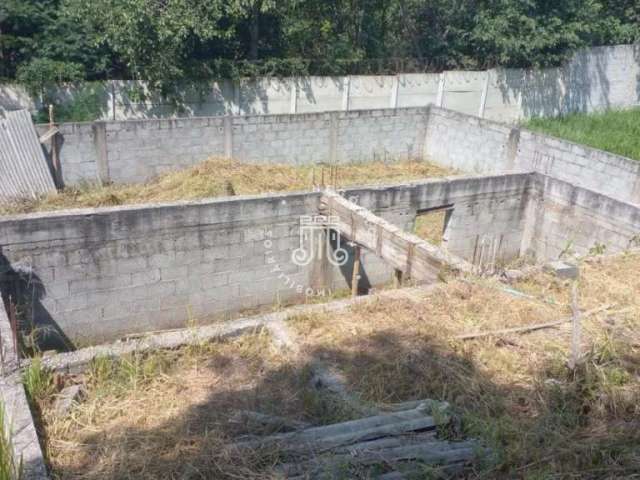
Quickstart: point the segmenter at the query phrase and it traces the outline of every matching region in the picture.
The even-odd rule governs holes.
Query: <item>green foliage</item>
[[[575,114],[549,119],[532,119],[525,125],[531,129],[579,143],[584,144],[637,160],[640,160],[640,108],[624,110],[613,110],[602,113],[588,114]]]
[[[52,374],[43,365],[40,357],[34,357],[28,367],[24,369],[22,379],[23,384],[28,397],[32,402],[39,401],[45,398],[52,393],[54,387]]]
[[[418,71],[451,68],[481,68],[499,65],[519,67],[557,64],[582,46],[632,42],[640,37],[640,2],[636,0],[400,0],[163,0],[4,0],[0,4],[0,77],[19,78],[38,88],[47,83],[80,78],[87,80],[116,78],[148,80],[153,91],[170,98],[179,90],[177,86],[186,80],[265,75],[388,73],[400,70]],[[397,61],[402,58],[416,61]]]
[[[23,476],[23,470],[22,459],[16,464],[13,455],[13,447],[11,439],[11,432],[6,432],[5,415],[4,405],[0,404],[0,480],[20,480]]]
[[[170,371],[173,358],[171,352],[162,352],[158,351],[148,355],[135,353],[117,358],[99,357],[93,360],[89,366],[87,377],[88,384],[96,388],[99,394],[119,394],[142,388],[158,377]]]
[[[38,112],[36,119],[37,122],[44,123],[48,122],[48,104],[54,104],[54,118],[56,122],[83,122],[94,121],[100,118],[106,111],[108,107],[103,85],[96,83],[82,83],[74,90],[74,94],[71,100],[66,102],[58,100],[55,98],[46,101],[42,111]]]
[[[34,58],[28,63],[21,65],[18,69],[17,79],[23,84],[32,95],[42,95],[46,88],[58,83],[75,82],[83,80],[85,75],[82,65],[52,60],[44,58]]]
[[[153,0],[110,0],[106,1],[66,0],[65,7],[70,16],[87,30],[94,32],[94,43],[108,45],[122,63],[131,78],[149,80],[151,88],[166,96],[172,93],[177,81],[191,76],[195,73],[192,64],[200,49],[209,42],[231,38],[231,30],[221,24],[224,2],[207,0],[175,0],[164,2]]]

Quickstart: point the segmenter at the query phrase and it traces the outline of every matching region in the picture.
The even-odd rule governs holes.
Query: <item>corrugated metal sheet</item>
[[[31,117],[27,110],[7,111],[0,109],[0,200],[6,201],[11,199],[28,197],[34,198],[42,194],[52,192],[56,190],[54,182]]]

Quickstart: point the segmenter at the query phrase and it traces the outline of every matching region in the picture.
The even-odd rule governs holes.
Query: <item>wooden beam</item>
[[[354,251],[354,255],[352,276],[351,285],[352,293],[352,297],[356,297],[358,294],[358,288],[360,277],[360,273],[359,275],[360,270],[361,254],[361,247],[355,244]]]

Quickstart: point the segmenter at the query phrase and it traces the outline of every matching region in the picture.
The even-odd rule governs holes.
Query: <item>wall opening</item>
[[[415,220],[413,233],[419,237],[435,245],[442,246],[446,246],[448,239],[448,227],[454,208],[453,204],[442,206],[417,211]]]

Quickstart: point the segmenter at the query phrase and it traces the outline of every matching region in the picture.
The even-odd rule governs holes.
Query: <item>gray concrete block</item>
[[[560,278],[567,279],[577,279],[579,275],[579,268],[575,265],[570,264],[560,261],[553,261],[545,264],[545,270],[549,272],[554,274]]]

